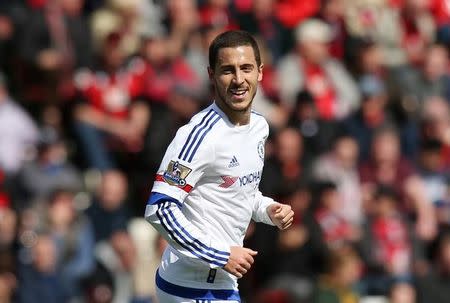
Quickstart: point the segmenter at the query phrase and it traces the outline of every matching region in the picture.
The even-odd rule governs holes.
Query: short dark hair
[[[237,47],[240,46],[251,46],[253,50],[258,67],[261,65],[261,60],[260,51],[257,43],[250,33],[240,30],[230,30],[232,31],[227,31],[220,34],[213,40],[209,48],[209,67],[214,70],[219,50],[223,48]]]

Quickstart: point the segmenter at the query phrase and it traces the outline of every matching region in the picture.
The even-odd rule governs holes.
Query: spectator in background
[[[155,24],[147,19],[148,10],[147,3],[152,8],[156,8],[157,5],[152,6],[144,0],[104,0],[104,5],[92,13],[90,20],[91,25],[94,49],[98,52],[103,46],[103,42],[112,31],[120,34],[122,38],[118,42],[118,47],[125,57],[129,57],[136,54],[140,47],[140,32],[142,28],[155,26]],[[154,22],[158,23],[158,13],[156,13]]]
[[[434,23],[427,5],[427,1],[416,0],[396,1],[371,1],[359,0],[347,2],[346,19],[346,26],[351,37],[355,39],[369,39],[379,44],[383,54],[383,61],[386,66],[394,68],[401,68],[410,63],[416,64],[421,61],[425,48],[434,41],[434,32],[435,28]]]
[[[405,0],[400,14],[399,27],[402,32],[399,41],[400,46],[404,51],[408,60],[408,63],[414,66],[423,62],[425,52],[428,46],[435,41],[435,24],[432,15],[431,16],[429,1],[417,0]]]
[[[424,52],[424,57],[423,64],[415,68],[409,68],[403,71],[393,72],[389,78],[392,96],[397,102],[397,109],[408,119],[414,123],[423,110],[427,99],[434,97],[441,97],[447,100],[450,96],[450,75],[448,71],[449,60],[448,57],[448,51],[443,45],[431,45]]]
[[[364,261],[367,266],[367,270],[363,282],[364,288],[364,293],[371,295],[388,295],[389,289],[393,282],[404,280],[412,282],[414,261],[423,260],[423,252],[417,242],[413,232],[412,233],[408,222],[404,217],[398,207],[401,202],[400,198],[391,187],[380,186],[377,189],[374,197],[368,208],[369,212],[368,221],[365,225],[365,229],[361,242],[361,248]]]
[[[18,187],[17,191],[21,192],[17,194],[20,201],[19,209],[29,206],[29,204],[36,203],[45,199],[55,190],[60,188],[64,188],[76,191],[81,190],[83,186],[80,172],[75,167],[72,163],[68,162],[68,152],[66,144],[63,140],[57,133],[55,129],[49,128],[44,128],[41,131],[39,140],[37,144],[37,157],[32,161],[26,162],[17,177]]]
[[[361,108],[343,121],[343,128],[358,141],[359,149],[359,160],[364,161],[368,159],[370,154],[370,146],[373,137],[376,130],[382,127],[392,126],[394,122],[386,109],[387,99],[388,95],[382,80],[376,76],[372,75],[368,75],[361,78],[359,85],[360,90],[362,95]]]
[[[218,22],[219,23],[226,24],[226,29],[228,30],[237,29],[238,26],[232,11],[230,10],[231,2],[230,0],[205,0],[203,4],[201,5],[199,10],[201,23],[204,24],[210,24]]]
[[[387,76],[387,69],[384,63],[382,50],[379,44],[369,39],[363,40],[357,40],[357,45],[352,50],[348,50],[350,58],[355,58],[354,62],[348,62],[350,68],[356,76],[356,77],[360,82],[362,77],[367,76],[374,76],[379,79],[385,81],[385,77]]]
[[[298,184],[300,180],[306,183],[311,179],[311,165],[304,158],[304,148],[303,139],[299,131],[293,128],[285,128],[275,135],[275,155],[266,162],[261,180],[260,187],[262,192],[276,197],[282,193],[288,188],[294,184]]]
[[[344,19],[345,17],[345,0],[325,0],[321,2],[321,7],[320,12],[318,17],[330,26],[330,28],[333,33],[333,37],[330,42],[329,47],[329,51],[331,56],[340,60],[343,60],[346,52],[345,47],[347,41],[347,36]]]
[[[415,214],[415,232],[422,240],[432,240],[436,234],[436,220],[432,206],[426,197],[424,185],[414,169],[411,163],[403,157],[400,152],[400,144],[398,135],[392,128],[385,128],[377,131],[373,138],[371,145],[371,155],[368,161],[363,162],[360,166],[360,178],[362,183],[363,201],[370,201],[375,193],[376,185],[379,184],[390,186],[395,189],[400,198],[399,211],[403,212],[410,218]]]
[[[120,153],[136,153],[142,150],[144,143],[144,138],[150,118],[150,113],[147,105],[136,99],[140,91],[140,84],[136,77],[140,70],[133,66],[125,67],[125,54],[120,47],[121,35],[117,32],[112,32],[106,37],[101,52],[100,65],[96,71],[85,70],[77,74],[76,79],[78,89],[84,102],[77,105],[74,112],[74,129],[81,145],[81,149],[89,167],[104,171],[119,166],[118,161],[113,155]]]
[[[136,263],[136,252],[134,244],[130,236],[126,230],[113,232],[108,240],[99,242],[96,247],[95,251],[96,257],[100,263],[104,265],[111,274],[114,282],[114,291],[112,301],[114,303],[129,302],[133,302],[134,292],[132,274],[135,269]]]
[[[336,184],[340,199],[338,203],[337,212],[347,221],[357,226],[364,221],[364,217],[362,201],[361,186],[358,170],[358,158],[359,146],[356,140],[348,134],[342,134],[334,139],[333,147],[329,153],[320,156],[316,158],[313,168],[313,174],[316,180],[323,181],[329,180]]]
[[[298,24],[302,22],[308,18],[315,15],[319,10],[321,4],[319,0],[304,1],[292,0],[283,0],[281,1],[277,1],[275,10],[277,16],[281,22],[286,28],[291,29],[295,28]]]
[[[86,213],[93,225],[95,234],[95,241],[98,242],[110,238],[113,233],[120,230],[125,230],[131,215],[126,202],[128,187],[128,181],[125,175],[119,171],[107,171],[102,174],[101,183],[94,197],[91,205],[86,211]]]
[[[443,232],[437,240],[436,250],[433,256],[433,265],[430,271],[425,276],[419,276],[417,280],[418,298],[418,302],[423,303],[429,302],[438,303],[442,303],[447,302],[450,295],[450,288],[448,287],[450,280],[450,237],[448,232]]]
[[[337,189],[336,184],[330,181],[324,181],[317,184],[315,209],[313,214],[315,219],[322,230],[323,240],[330,249],[336,249],[358,241],[361,235],[361,231],[357,225],[354,225],[341,214],[342,202],[341,194]]]
[[[281,292],[291,302],[309,302],[315,284],[319,275],[324,269],[324,264],[328,251],[324,241],[321,229],[313,217],[311,210],[311,193],[308,186],[304,184],[295,184],[280,196],[280,201],[285,201],[290,204],[295,213],[293,226],[287,230],[278,232],[260,225],[256,227],[255,233],[250,240],[251,247],[259,252],[254,274],[254,279],[257,285],[261,285],[261,293],[257,298],[265,298],[270,303],[269,294],[275,291]],[[247,295],[251,298],[256,298],[252,291]]]
[[[3,256],[7,255],[14,256],[16,253],[17,245],[16,241],[18,221],[17,213],[11,208],[7,199],[5,195],[0,195],[0,219],[1,217],[0,226],[0,252]]]
[[[14,270],[14,260],[5,258],[5,256],[0,251],[0,302],[5,303],[15,303],[15,298],[14,294],[17,287],[17,279]]]
[[[430,0],[430,9],[434,17],[434,20],[436,24],[437,28],[436,36],[437,42],[441,43],[445,45],[450,45],[450,8],[445,0]]]
[[[55,303],[64,303],[69,302],[69,297],[62,283],[61,275],[58,271],[57,262],[57,249],[56,244],[49,234],[40,234],[36,237],[34,245],[31,248],[32,264],[21,264],[19,267],[19,286],[17,294],[19,303],[38,303],[42,302]]]
[[[450,107],[448,101],[440,97],[430,97],[425,101],[423,110],[421,114],[421,135],[423,141],[430,140],[438,140],[442,145],[442,157],[444,169],[448,172],[450,161],[450,121]]]
[[[361,260],[355,251],[351,247],[347,246],[340,249],[332,251],[328,257],[326,273],[323,276],[319,282],[312,301],[314,303],[357,303],[359,299],[359,295],[352,289],[359,279],[362,265]]]
[[[251,9],[246,12],[237,18],[241,29],[249,32],[264,42],[263,44],[267,46],[270,56],[269,60],[264,60],[265,63],[270,62],[274,65],[276,65],[282,56],[287,52],[289,44],[288,40],[289,36],[286,28],[280,22],[276,14],[276,1],[272,0],[253,0]]]
[[[448,199],[448,185],[449,177],[448,173],[445,169],[442,154],[442,143],[437,140],[429,139],[423,141],[421,145],[418,162],[419,172],[425,186],[427,199],[433,203],[434,207],[445,209],[450,206]]]
[[[414,283],[402,282],[398,282],[393,284],[390,289],[388,299],[389,297],[389,303],[414,303],[418,302],[417,299],[417,294]]]
[[[304,140],[304,145],[309,147],[305,151],[305,157],[311,159],[318,155],[322,154],[330,148],[330,143],[336,132],[337,127],[335,122],[321,119],[317,110],[315,100],[311,93],[305,90],[298,93],[296,97],[296,105],[289,117],[288,126],[299,130]]]
[[[9,207],[9,201],[7,201],[6,196],[0,192],[0,302],[13,303],[13,298],[17,285],[16,263],[17,261],[17,245],[16,241],[17,229],[17,215],[15,211]]]
[[[140,93],[141,96],[146,98],[151,104],[168,104],[171,91],[178,85],[186,88],[190,88],[195,92],[195,87],[199,82],[194,72],[184,59],[180,54],[171,54],[170,47],[170,41],[165,28],[161,27],[146,29],[142,34],[142,44],[140,58],[136,60],[136,64],[142,65],[143,71],[140,78],[142,91]]]
[[[30,150],[38,140],[38,130],[35,123],[26,111],[15,102],[9,94],[6,84],[6,80],[4,75],[0,73],[0,169],[4,171],[6,175],[14,175],[19,171],[23,164],[24,160],[28,157]]]
[[[91,223],[88,218],[77,210],[75,205],[74,194],[67,190],[57,190],[50,196],[48,207],[44,209],[46,213],[42,223],[44,227],[49,233],[55,243],[56,247],[57,268],[61,275],[61,283],[70,299],[81,298],[81,281],[90,274],[94,267],[94,259],[93,255],[94,249],[94,232]]]
[[[133,292],[134,303],[145,303],[154,302],[156,297],[156,285],[148,282],[149,273],[151,275],[155,274],[160,263],[163,252],[167,243],[143,218],[134,218],[129,222],[128,231],[135,248],[135,260],[132,272]]]
[[[47,0],[41,9],[33,10],[26,25],[26,29],[21,38],[21,52],[26,65],[24,76],[25,87],[21,88],[26,92],[24,97],[26,101],[32,101],[57,104],[70,100],[75,97],[75,88],[73,82],[73,73],[76,69],[92,65],[92,53],[90,41],[90,29],[86,20],[82,14],[84,0]]]
[[[359,93],[356,85],[346,69],[340,62],[330,57],[328,49],[328,44],[332,38],[332,32],[327,24],[317,19],[308,19],[297,26],[295,32],[296,43],[295,51],[287,55],[280,61],[278,70],[281,99],[282,103],[292,110],[295,104],[295,98],[298,92],[306,89],[313,95],[320,118],[327,120],[338,120],[346,117],[359,106]]]
[[[210,20],[201,20],[200,14],[195,0],[186,0],[184,1],[170,0],[166,2],[166,20],[163,22],[170,33],[167,36],[167,56],[170,58],[179,58],[184,56],[186,48],[188,48],[196,34],[197,30],[201,25],[210,24],[221,23],[214,19]],[[223,19],[222,23],[226,23],[228,21]]]
[[[19,57],[17,53],[17,47],[18,49],[17,41],[20,36],[22,27],[23,16],[26,16],[25,9],[22,3],[18,3],[18,1],[3,1],[0,5],[0,69],[12,77],[10,87],[13,91],[16,83],[13,81],[17,79],[18,75],[14,73]]]

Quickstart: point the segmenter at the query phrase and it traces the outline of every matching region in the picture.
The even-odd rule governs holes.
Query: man
[[[207,300],[211,302],[240,302],[237,286],[237,279],[242,277],[251,267],[257,252],[242,246],[245,233],[251,219],[285,229],[292,224],[294,214],[290,206],[281,204],[263,196],[258,189],[264,160],[264,142],[268,135],[268,125],[265,119],[251,110],[258,83],[262,78],[263,66],[257,44],[250,34],[242,31],[229,31],[221,34],[214,39],[209,49],[209,77],[214,87],[215,102],[192,118],[188,124],[180,128],[167,150],[157,174],[145,215],[147,220],[170,242],[162,258],[162,262],[156,274],[158,296],[161,303],[200,302]],[[175,168],[180,170],[179,174],[174,174]]]

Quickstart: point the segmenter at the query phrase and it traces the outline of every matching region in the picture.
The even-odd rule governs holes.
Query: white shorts
[[[156,288],[156,294],[158,299],[158,303],[238,303],[241,301],[231,300],[219,300],[199,299],[188,299],[179,297],[172,295],[169,294],[161,290],[157,287]]]

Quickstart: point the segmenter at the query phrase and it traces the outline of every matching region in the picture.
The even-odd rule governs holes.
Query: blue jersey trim
[[[196,239],[186,231],[176,219],[172,212],[168,210],[169,215],[170,215],[173,220],[173,221],[186,236],[199,245],[205,249],[209,250],[219,255],[221,255],[227,257],[227,259],[222,260],[227,261],[230,254],[229,253],[225,251],[221,251],[208,246]],[[150,198],[148,202],[148,205],[154,205],[160,203],[167,202],[171,202],[175,203],[180,209],[182,207],[182,203],[177,200],[176,199],[165,194],[164,194],[157,192],[152,192]]]
[[[147,205],[154,205],[163,202],[167,201],[175,203],[180,209],[182,207],[182,203],[176,199],[165,194],[164,194],[157,192],[152,192],[147,203]]]
[[[215,257],[219,260],[224,260],[226,263],[230,254],[227,252],[222,251],[209,247],[195,238],[191,235],[188,232],[184,227],[182,227],[176,219],[172,212],[168,209],[168,212],[173,221],[182,232],[192,241],[204,248],[220,255],[227,257],[228,258],[223,258],[216,256]]]
[[[173,240],[197,257],[207,262],[221,267],[225,265],[228,260],[222,257],[217,256],[209,251],[206,251],[199,246],[195,240],[190,240],[186,239],[180,231],[176,227],[171,221],[169,217],[170,212],[169,207],[169,202],[159,203],[159,208],[156,213],[162,225],[169,234]],[[191,235],[190,238],[194,239]],[[208,249],[212,249],[206,246]]]
[[[188,146],[192,136],[193,136],[197,129],[203,125],[208,117],[211,113],[214,113],[214,110],[212,109],[208,111],[208,112],[197,125],[193,128],[188,136],[184,145],[178,157],[180,159],[182,159],[183,154]],[[186,154],[185,157],[187,156]]]
[[[240,302],[240,298],[238,290],[229,289],[231,290],[219,289],[205,289],[191,288],[177,285],[169,282],[165,280],[159,275],[159,271],[157,270],[155,279],[157,287],[163,291],[169,294],[183,298],[189,299],[200,300],[232,300]]]

